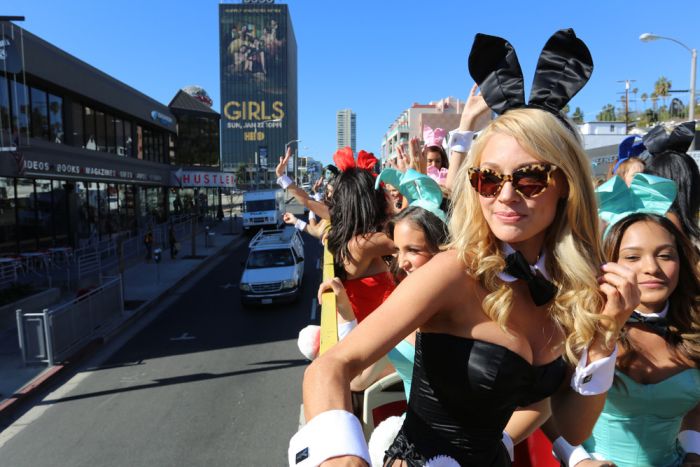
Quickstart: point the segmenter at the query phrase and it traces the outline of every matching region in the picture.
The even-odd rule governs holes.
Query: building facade
[[[422,139],[423,127],[442,128],[449,131],[458,127],[462,111],[465,103],[453,97],[448,97],[439,101],[422,104],[415,103],[407,109],[401,112],[395,121],[390,124],[388,130],[383,136],[381,146],[381,158],[383,162],[397,155],[396,148],[397,144],[407,144],[414,136]]]
[[[350,109],[344,109],[337,112],[336,123],[337,131],[336,129],[337,148],[339,149],[345,147],[351,147],[354,154],[356,151],[356,114]]]
[[[269,1],[219,5],[221,109],[221,146],[222,170],[256,176],[262,170],[263,176],[267,171],[262,162],[268,159],[274,160],[284,153],[287,144],[298,139],[297,102],[297,47],[288,6]]]

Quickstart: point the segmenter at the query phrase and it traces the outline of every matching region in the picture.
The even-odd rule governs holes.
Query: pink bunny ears
[[[442,146],[442,143],[447,133],[446,129],[439,128],[433,129],[426,125],[423,130],[423,138],[425,147],[434,146]]]

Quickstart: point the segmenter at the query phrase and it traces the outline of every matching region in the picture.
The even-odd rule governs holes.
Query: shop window
[[[102,152],[106,152],[107,141],[105,128],[106,126],[106,122],[105,113],[100,111],[95,111],[95,138],[97,146],[97,150]]]
[[[4,77],[0,75],[0,148],[7,147],[12,147],[10,112],[10,102],[8,80]],[[2,241],[1,236],[0,238],[0,244]]]
[[[17,203],[18,233],[20,251],[23,252],[37,250],[37,235],[38,231],[37,227],[38,223],[34,187],[34,181],[31,179],[25,179],[19,178],[16,185]]]
[[[113,117],[115,132],[115,144],[116,154],[120,156],[126,156],[125,142],[124,133],[124,122],[118,117]]]
[[[64,142],[63,113],[63,98],[49,93],[48,98],[49,123],[50,127],[50,140],[56,143],[60,144]]]
[[[17,242],[15,202],[15,196],[14,179],[7,177],[0,177],[0,254],[5,255],[15,253],[17,249]]]
[[[97,150],[96,136],[95,121],[95,111],[89,107],[85,106],[84,109],[84,148],[91,150]]]
[[[10,80],[11,108],[11,127],[14,141],[18,144],[28,144],[29,128],[29,92],[27,86],[14,80]]]
[[[109,153],[116,154],[116,142],[115,117],[109,114],[105,114],[106,130],[105,134],[106,136],[106,151]]]
[[[124,121],[124,157],[133,157],[134,153],[133,145],[133,139],[131,121]]]
[[[54,180],[52,183],[53,194],[52,192],[54,231],[55,246],[67,246],[71,243],[69,235],[68,220],[68,199],[66,195],[66,182],[58,180]]]
[[[71,107],[72,131],[72,139],[70,142],[73,146],[80,147],[85,147],[84,134],[83,115],[84,111],[82,105],[79,103],[73,102]]]
[[[53,207],[51,180],[37,179],[35,182],[35,194],[37,217],[36,231],[39,248],[48,248],[54,246],[54,225],[53,212],[52,205]]]
[[[79,239],[84,240],[90,238],[94,231],[94,218],[95,220],[94,203],[91,207],[90,200],[90,183],[80,182],[76,182],[75,187],[77,202],[77,214],[78,220],[77,233]]]
[[[31,100],[31,133],[32,137],[49,141],[48,97],[45,91],[32,87],[30,88]]]

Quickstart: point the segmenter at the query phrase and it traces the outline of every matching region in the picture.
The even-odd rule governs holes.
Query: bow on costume
[[[658,125],[650,130],[643,138],[643,142],[650,154],[655,155],[668,151],[683,153],[687,153],[695,134],[695,121],[682,123],[671,129],[662,124]]]
[[[441,147],[444,139],[447,133],[446,129],[438,128],[433,129],[426,125],[423,130],[423,139],[425,147],[436,146]]]
[[[633,135],[623,139],[618,148],[618,158],[613,169],[613,174],[616,173],[621,163],[632,157],[636,157],[642,154],[646,148],[644,143],[642,141],[640,136],[636,135]]]
[[[349,168],[355,168],[367,170],[372,173],[378,161],[374,155],[363,150],[359,150],[356,162],[353,156],[353,150],[349,147],[343,147],[345,148],[338,149],[333,156],[333,160],[336,167],[342,172],[343,172]]]
[[[584,42],[577,38],[573,29],[562,29],[553,34],[545,45],[540,55],[535,72],[529,101],[526,105],[524,94],[524,81],[522,71],[514,49],[504,38],[482,34],[476,34],[469,58],[469,70],[472,77],[477,83],[486,102],[491,109],[499,115],[511,109],[524,107],[545,110],[555,115],[569,127],[560,112],[589,79],[593,69],[593,62],[589,51]]]
[[[444,211],[440,207],[442,200],[442,192],[437,182],[428,176],[413,169],[408,169],[405,173],[393,168],[386,168],[380,173],[375,183],[375,189],[379,189],[381,183],[387,183],[397,187],[401,194],[407,198],[410,206],[418,206],[434,214],[444,222],[446,222],[446,216]]]
[[[607,234],[612,225],[624,218],[635,213],[649,213],[663,216],[674,202],[677,192],[676,183],[664,178],[638,172],[634,177],[629,187],[625,183],[620,177],[614,176],[595,190],[599,202],[598,214],[600,218],[608,224],[604,236]]]

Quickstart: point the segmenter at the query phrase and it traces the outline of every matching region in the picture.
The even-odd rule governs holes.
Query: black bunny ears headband
[[[695,127],[696,125],[694,121],[690,121],[678,125],[673,128],[669,128],[662,124],[658,125],[650,130],[642,139],[647,151],[652,155],[656,155],[668,151],[683,153],[687,153],[695,135]]]
[[[589,79],[593,69],[593,62],[589,51],[584,42],[577,38],[573,29],[562,29],[553,34],[545,45],[538,60],[529,101],[525,103],[524,92],[524,81],[521,68],[513,46],[503,38],[482,34],[476,35],[469,57],[469,70],[472,77],[479,86],[486,103],[496,114],[501,114],[511,109],[524,107],[541,109],[552,113],[570,127],[560,112]]]

